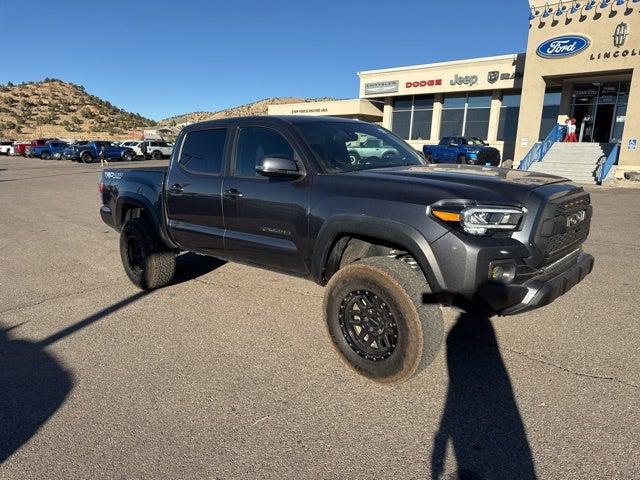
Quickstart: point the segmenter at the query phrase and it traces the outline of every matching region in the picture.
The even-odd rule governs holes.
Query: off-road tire
[[[120,238],[120,253],[124,269],[130,279],[135,285],[144,290],[151,290],[163,287],[170,284],[174,276],[176,265],[176,255],[174,251],[163,245],[147,220],[143,218],[134,218],[127,221],[122,228]],[[133,260],[133,249],[140,249],[139,254],[135,255],[137,261]]]
[[[444,332],[442,313],[440,306],[431,304],[425,305],[422,301],[424,293],[429,293],[430,289],[421,271],[412,269],[408,264],[398,259],[386,257],[371,257],[352,263],[339,270],[328,283],[324,299],[324,310],[327,329],[331,341],[343,360],[358,373],[374,381],[389,384],[402,382],[432,363],[443,342]],[[368,359],[355,348],[345,329],[345,300],[356,292],[366,292],[374,294],[391,313],[397,329],[397,340],[395,347],[387,358]]]
[[[152,155],[151,155],[154,160],[158,160],[162,159],[162,154],[160,151],[156,150],[157,151],[153,151]]]
[[[84,153],[81,158],[82,162],[86,164],[93,163],[94,160],[91,154],[87,153]]]

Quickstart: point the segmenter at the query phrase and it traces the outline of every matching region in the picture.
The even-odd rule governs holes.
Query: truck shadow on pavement
[[[149,292],[140,291],[121,300],[57,332],[38,342],[12,338],[11,332],[22,324],[7,328],[0,327],[0,465],[31,438],[55,413],[63,404],[74,386],[73,374],[46,348],[53,344],[128,306],[146,296]],[[209,272],[224,264],[222,261],[196,255],[180,255],[173,284],[185,282]]]
[[[494,330],[487,316],[463,312],[459,315],[446,340],[446,352],[449,381],[446,402],[435,438],[431,458],[432,479],[463,480],[516,479],[528,480],[536,478],[534,461],[524,425],[515,398],[510,378],[500,353]],[[443,476],[447,449],[450,443],[457,465],[457,472]]]
[[[38,342],[10,338],[10,331],[21,325],[5,329],[0,328],[0,465],[19,448],[28,441],[65,401],[74,384],[72,373],[64,368],[60,361],[45,348],[63,339],[142,298],[148,292],[138,292],[84,319],[61,330]]]

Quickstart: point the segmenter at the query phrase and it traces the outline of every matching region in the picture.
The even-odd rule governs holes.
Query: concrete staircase
[[[541,172],[569,178],[575,182],[583,184],[595,184],[596,180],[594,175],[598,162],[603,156],[606,158],[613,148],[613,144],[603,143],[566,143],[558,142],[553,144],[541,162],[534,162],[529,169],[529,171]]]

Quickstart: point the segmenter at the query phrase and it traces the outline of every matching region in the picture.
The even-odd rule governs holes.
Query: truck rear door
[[[308,272],[302,255],[308,235],[308,209],[310,180],[308,176],[297,179],[267,178],[256,173],[256,164],[261,158],[271,156],[283,156],[297,161],[300,169],[304,169],[300,155],[295,151],[293,139],[284,131],[258,125],[245,124],[238,129],[230,172],[223,182],[223,201],[226,227],[225,242],[227,254],[237,261],[304,275]]]
[[[185,250],[194,251],[224,258],[224,228],[221,192],[229,132],[229,128],[224,127],[204,128],[187,132],[181,143],[179,154],[172,159],[165,185],[165,198],[169,232],[174,241]]]

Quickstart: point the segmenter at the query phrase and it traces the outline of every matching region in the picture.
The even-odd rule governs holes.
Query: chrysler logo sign
[[[550,39],[540,44],[535,52],[541,57],[546,58],[563,58],[578,54],[590,46],[590,39],[583,36],[577,35],[566,35]]]
[[[615,47],[622,47],[625,43],[627,37],[629,33],[628,25],[623,22],[618,24],[614,32],[613,37],[613,43]]]

